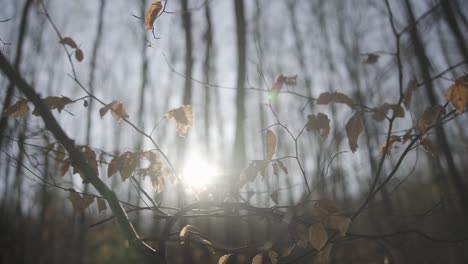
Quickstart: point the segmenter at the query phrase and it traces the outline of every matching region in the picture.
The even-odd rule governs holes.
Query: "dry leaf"
[[[281,160],[277,160],[276,162],[282,171],[286,174],[288,174],[288,170],[286,166],[285,166]]]
[[[464,76],[458,78],[452,86],[450,86],[445,95],[447,101],[450,101],[455,108],[456,108],[459,113],[463,113],[465,108],[468,104],[468,75],[464,75]]]
[[[255,256],[254,257],[252,260],[252,264],[263,264],[263,255],[264,254],[260,253]]]
[[[43,99],[42,100],[49,110],[57,109],[59,113],[62,111],[65,106],[69,104],[74,103],[74,101],[73,101],[67,97],[64,96],[60,97],[54,96],[50,96]],[[34,115],[39,116],[39,113],[36,107],[32,113]]]
[[[314,224],[309,227],[308,230],[308,241],[311,247],[317,250],[322,250],[320,249],[324,246],[328,239],[328,235],[326,231],[321,223],[317,223],[319,224]]]
[[[363,130],[363,127],[360,115],[356,114],[348,121],[345,127],[346,132],[348,139],[349,145],[353,153],[355,152],[358,147],[358,140],[359,136]]]
[[[146,30],[153,30],[154,27],[153,24],[162,8],[162,5],[160,0],[157,0],[153,2],[147,11],[145,15]]]
[[[279,175],[278,166],[276,162],[273,162],[272,165],[274,175],[277,176]]]
[[[392,104],[384,103],[383,105],[376,109],[374,116],[374,119],[377,121],[383,121],[387,115],[388,111],[391,110],[392,110],[395,117],[399,117],[402,118],[405,116],[405,112],[402,106],[398,104]]]
[[[277,142],[277,138],[274,132],[269,129],[266,132],[266,160],[271,160],[276,150]]]
[[[402,144],[404,144],[409,140],[411,139],[412,135],[412,131],[413,129],[412,128],[408,130],[407,131],[403,136],[402,138],[403,138]]]
[[[164,188],[164,178],[162,176],[158,175],[152,175],[151,178],[152,185],[152,189],[156,192],[160,193],[163,192]]]
[[[80,146],[79,149],[80,151],[83,155],[85,159],[87,164],[92,170],[94,174],[94,175],[99,176],[99,173],[96,156],[95,152],[89,147],[87,146]],[[73,167],[73,173],[79,173],[84,182],[86,182],[86,176],[82,170],[81,170],[79,165],[77,164],[72,163]]]
[[[99,213],[101,213],[101,212],[106,210],[107,208],[107,206],[105,200],[101,198],[97,198],[97,202],[98,208]]]
[[[78,62],[81,62],[83,60],[84,56],[84,55],[81,49],[80,50],[79,48],[75,50],[75,57]]]
[[[342,236],[346,235],[347,231],[348,231],[351,220],[350,218],[343,215],[333,214],[335,215],[324,215],[321,217],[321,221],[326,227],[339,231]]]
[[[64,149],[63,145],[59,144],[56,152],[56,159],[55,159],[57,163],[58,163],[64,160],[66,152],[65,151],[65,147]]]
[[[412,96],[414,92],[417,88],[417,81],[413,79],[414,80],[410,80],[407,86],[407,88],[403,98],[403,103],[406,109],[408,109],[410,105],[412,97]]]
[[[192,107],[189,105],[182,105],[181,107],[169,110],[164,116],[167,119],[175,119],[178,133],[180,137],[185,137],[187,133],[189,128],[193,127],[193,118]]]
[[[268,255],[270,259],[270,263],[273,264],[277,264],[278,262],[278,255],[279,257],[278,253],[272,250],[269,250],[268,253]]]
[[[11,115],[14,117],[18,117],[26,115],[29,111],[30,110],[28,105],[27,103],[28,101],[24,99],[20,99],[14,104],[8,107],[3,111],[2,116],[4,117],[8,117]]]
[[[240,187],[241,187],[250,182],[254,181],[257,175],[257,170],[254,162],[251,162],[247,168],[243,169],[243,170],[240,175],[240,179],[239,183]]]
[[[446,113],[446,111],[444,107],[438,104],[425,110],[418,120],[417,131],[420,133],[424,132],[429,128],[436,124],[440,117]]]
[[[70,192],[68,198],[72,204],[73,207],[75,211],[79,212],[83,212],[94,200],[95,197],[90,195],[86,195],[82,197],[81,195],[72,189],[69,189]]]
[[[318,132],[324,139],[328,136],[330,129],[330,120],[327,115],[322,113],[318,113],[317,115],[308,115],[308,120],[306,124],[306,130],[309,131],[313,131],[311,130]]]
[[[77,44],[76,43],[72,38],[69,37],[65,37],[63,38],[58,42],[61,44],[63,44],[67,45],[72,48],[75,49],[77,48]]]
[[[400,136],[392,135],[388,141],[388,147],[386,153],[386,154],[390,154],[391,152],[392,147],[395,142],[401,142],[401,138]],[[387,142],[387,141],[381,145],[379,150],[381,155],[382,154],[383,154],[385,150]]]
[[[278,191],[275,191],[271,193],[270,198],[275,202],[273,203],[278,204]]]
[[[60,176],[63,177],[65,175],[69,168],[71,164],[71,160],[67,159],[68,160],[63,161],[60,167]]]
[[[340,103],[345,104],[352,108],[353,108],[354,104],[355,104],[353,100],[347,95],[339,92],[326,92],[321,94],[317,100],[317,104],[321,104]]]
[[[224,255],[219,258],[218,263],[219,264],[229,264],[234,257],[234,255],[230,254],[226,255]]]
[[[129,118],[129,116],[126,111],[125,105],[117,101],[114,101],[109,104],[105,106],[100,109],[100,113],[101,119],[110,109],[111,111],[111,113],[117,121],[119,121],[124,118]]]
[[[379,58],[379,55],[371,53],[367,54],[367,59],[365,61],[366,64],[373,64],[377,62]]]
[[[425,138],[421,140],[420,143],[424,148],[426,151],[432,155],[436,153],[435,149],[434,145],[433,145],[431,140],[427,138]]]

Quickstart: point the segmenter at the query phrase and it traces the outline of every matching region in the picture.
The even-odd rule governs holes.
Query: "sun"
[[[216,166],[210,163],[206,160],[202,158],[202,155],[190,155],[182,171],[182,179],[183,183],[189,187],[196,188],[200,188],[214,183],[214,181],[219,172]]]

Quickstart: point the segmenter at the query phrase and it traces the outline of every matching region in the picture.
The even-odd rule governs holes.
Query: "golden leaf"
[[[322,113],[318,113],[317,115],[309,115],[307,116],[308,120],[306,124],[306,130],[309,131],[313,131],[311,130],[318,132],[324,139],[328,136],[330,129],[330,120],[327,115]]]
[[[77,48],[75,51],[75,57],[78,62],[81,62],[83,60],[84,56],[84,55],[81,49]]]
[[[277,138],[274,132],[269,129],[266,132],[266,160],[271,160],[276,150],[277,142]]]
[[[436,124],[440,117],[446,113],[446,111],[444,107],[440,105],[437,104],[425,110],[418,120],[417,131],[421,133],[426,131],[429,128]]]
[[[154,28],[153,24],[162,8],[162,5],[160,0],[157,0],[153,2],[147,11],[145,15],[146,29],[147,30],[151,30]]]
[[[326,231],[321,223],[317,223],[319,224],[314,224],[308,227],[308,241],[311,247],[317,250],[319,250],[324,246],[328,239],[328,235]]]
[[[326,92],[321,94],[317,100],[317,104],[321,104],[340,103],[345,104],[352,108],[353,108],[354,104],[355,104],[353,100],[347,95],[339,92]]]
[[[408,109],[410,105],[412,97],[412,96],[414,92],[417,88],[417,81],[413,79],[414,80],[410,80],[407,86],[407,88],[403,98],[403,103],[406,109]]]
[[[463,113],[465,109],[465,108],[468,104],[468,75],[464,75],[464,76],[458,78],[453,85],[450,86],[446,93],[445,97],[448,102],[449,100],[459,113]]]
[[[20,99],[14,104],[8,107],[3,111],[2,116],[4,117],[8,117],[11,115],[14,117],[18,117],[26,115],[29,111],[30,110],[28,105],[27,103],[28,101],[24,99]]]
[[[189,105],[182,105],[181,107],[169,110],[164,116],[167,119],[175,119],[176,123],[176,125],[179,136],[184,137],[185,137],[187,133],[189,128],[193,127],[193,118],[192,107]]]
[[[346,132],[348,139],[349,145],[353,153],[355,152],[358,147],[358,140],[359,136],[363,130],[363,127],[360,115],[356,114],[348,121],[345,127]]]
[[[67,45],[72,48],[75,49],[77,48],[77,44],[76,43],[72,38],[68,37],[66,37],[62,38],[59,42],[61,44]]]
[[[79,212],[83,212],[94,200],[95,197],[90,195],[84,195],[83,197],[78,193],[72,189],[69,189],[70,194],[69,192],[68,200],[70,200],[75,211]]]

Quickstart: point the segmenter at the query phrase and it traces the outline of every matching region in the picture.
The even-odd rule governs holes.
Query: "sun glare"
[[[182,177],[183,181],[188,187],[199,188],[214,183],[214,179],[218,173],[219,175],[218,169],[207,161],[202,158],[201,155],[191,155],[183,169],[182,173]]]

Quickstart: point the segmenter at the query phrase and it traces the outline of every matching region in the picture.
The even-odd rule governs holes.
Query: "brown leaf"
[[[386,154],[390,154],[391,152],[392,147],[395,142],[401,142],[401,138],[400,136],[392,135],[388,141],[388,147],[386,153]],[[381,145],[379,150],[381,155],[382,154],[383,154],[385,150],[387,142],[387,141]]]
[[[3,111],[2,116],[4,117],[8,117],[11,115],[14,117],[18,117],[26,115],[29,111],[30,110],[28,105],[27,103],[28,101],[24,99],[20,99],[14,104],[8,107]]]
[[[152,175],[151,177],[152,187],[154,191],[159,193],[163,192],[164,188],[164,178],[162,176],[158,175]]]
[[[355,152],[358,147],[358,140],[359,136],[363,130],[363,127],[360,115],[356,114],[348,121],[345,127],[346,132],[348,139],[349,145],[353,153]]]
[[[330,130],[330,120],[327,115],[322,113],[318,113],[317,115],[308,115],[308,120],[306,124],[306,130],[309,131],[313,131],[317,132],[321,135],[323,139],[327,138],[328,135]]]
[[[420,143],[423,146],[426,151],[432,155],[436,153],[436,151],[434,145],[433,145],[431,140],[427,138],[425,138],[421,140]]]
[[[229,255],[224,255],[219,258],[218,263],[219,264],[229,264],[233,262],[235,258],[235,256],[231,254],[227,254]]]
[[[105,200],[101,198],[97,198],[97,202],[98,208],[99,213],[101,213],[101,212],[106,210],[107,208],[107,206]]]
[[[345,104],[352,108],[353,108],[354,104],[355,104],[353,100],[348,95],[338,92],[326,92],[321,94],[317,100],[317,104],[321,104],[340,103]]]
[[[81,49],[77,48],[75,51],[75,57],[78,62],[81,62],[83,60],[84,56],[84,55]]]
[[[277,138],[274,132],[269,129],[266,132],[266,160],[271,160],[276,150],[277,142]]]
[[[69,104],[74,103],[72,100],[67,97],[64,96],[60,97],[54,96],[50,96],[43,99],[42,98],[43,103],[47,106],[47,108],[51,110],[56,109],[59,111],[57,112],[61,112],[65,106]],[[39,112],[37,108],[36,107],[32,113],[34,115],[39,116]]]
[[[424,132],[429,128],[436,124],[440,117],[446,113],[446,111],[444,107],[440,105],[437,104],[425,110],[418,120],[417,131],[420,133]]]
[[[109,104],[105,106],[100,109],[100,113],[101,119],[110,109],[111,111],[111,113],[116,120],[119,121],[124,118],[129,118],[129,116],[126,111],[125,105],[117,101],[114,101]]]
[[[147,30],[153,30],[154,26],[153,26],[155,19],[156,21],[157,16],[161,10],[162,9],[162,5],[160,0],[157,0],[153,2],[147,11],[145,15],[146,29]]]
[[[256,255],[255,255],[253,259],[252,260],[252,264],[263,264],[263,255],[264,254],[260,253]]]
[[[60,162],[64,160],[66,152],[65,151],[65,147],[64,149],[63,145],[59,144],[56,152],[56,162]]]
[[[403,103],[406,109],[408,109],[410,105],[412,97],[412,96],[414,92],[417,88],[417,81],[413,79],[411,80],[410,80],[407,86],[407,88],[403,98]]]
[[[383,121],[387,115],[388,111],[391,110],[392,110],[395,117],[399,117],[402,118],[405,116],[405,112],[402,106],[398,104],[392,104],[384,103],[383,105],[376,109],[374,116],[374,119],[378,121]]]
[[[69,37],[65,37],[63,38],[58,42],[61,44],[63,44],[67,45],[72,48],[75,49],[77,48],[77,44],[76,43],[72,38]]]
[[[445,97],[448,102],[449,100],[459,113],[463,113],[465,109],[465,108],[468,104],[468,75],[464,75],[464,76],[458,78],[453,85],[450,86],[446,93]]]
[[[314,224],[308,227],[308,240],[309,244],[313,249],[320,250],[324,246],[328,239],[328,234],[324,227],[321,223],[317,223],[319,224]]]
[[[321,217],[321,221],[326,227],[339,231],[342,236],[344,236],[347,232],[348,231],[351,220],[350,218],[343,215],[335,214],[331,215],[326,215]]]
[[[281,160],[277,160],[276,162],[282,171],[286,174],[288,174],[288,170],[286,166],[285,166]]]
[[[94,174],[94,175],[99,176],[99,172],[95,153],[90,147],[86,146],[80,146],[79,149],[82,154],[84,157],[87,164],[92,170]],[[79,164],[76,164],[72,163],[73,167],[73,173],[79,173],[84,182],[88,182],[86,180],[87,175],[85,175],[81,168]]]
[[[410,128],[412,129],[408,129],[406,133],[403,136],[402,144],[405,144],[407,141],[411,139],[412,135],[412,130],[414,129]]]
[[[128,152],[126,152],[120,156],[122,165],[121,163],[119,170],[122,180],[123,181],[124,181],[131,176],[136,169],[136,168],[138,164],[138,157],[134,153]]]
[[[278,191],[273,191],[270,196],[270,198],[275,202],[273,203],[278,204]]]
[[[379,55],[371,53],[367,54],[367,59],[365,61],[366,64],[373,64],[377,62],[379,58]]]
[[[75,211],[79,212],[83,212],[94,200],[95,197],[90,195],[86,195],[82,197],[81,195],[72,189],[69,189],[70,194],[69,192],[68,200],[70,200]]]
[[[68,170],[71,164],[71,160],[67,159],[68,160],[63,161],[60,167],[60,176],[63,177],[66,173]]]
[[[192,107],[189,105],[182,105],[181,107],[169,110],[164,116],[167,119],[175,119],[178,133],[180,137],[185,137],[187,133],[189,128],[193,127],[193,118]]]
[[[108,169],[108,177],[110,177],[114,175],[117,171],[119,171],[122,164],[120,158],[120,156],[113,158],[109,164]]]

